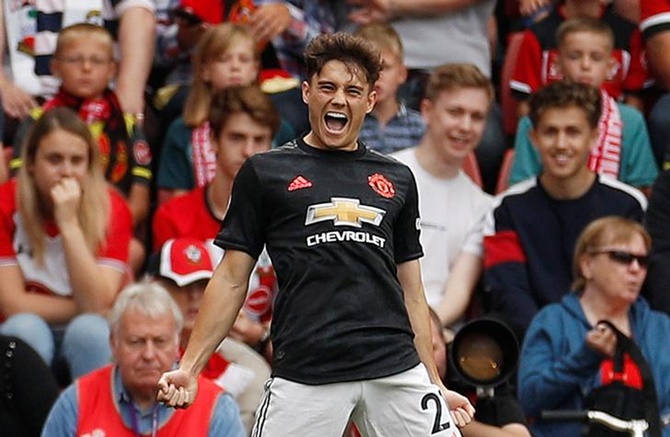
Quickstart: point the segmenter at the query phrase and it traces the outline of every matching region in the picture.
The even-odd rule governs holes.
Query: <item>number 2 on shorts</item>
[[[435,434],[449,428],[451,424],[449,420],[441,424],[442,412],[442,405],[440,399],[438,395],[434,393],[428,393],[422,398],[421,403],[422,410],[427,410],[431,401],[435,403],[435,415],[433,423],[433,427],[430,434]]]

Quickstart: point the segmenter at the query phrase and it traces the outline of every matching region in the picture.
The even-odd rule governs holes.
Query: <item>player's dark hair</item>
[[[537,126],[540,119],[545,112],[549,109],[558,108],[577,107],[581,109],[585,112],[589,124],[592,128],[596,128],[600,119],[602,98],[599,90],[591,86],[574,82],[567,80],[561,80],[549,84],[541,88],[531,96],[529,103],[530,108],[529,117],[534,126]]]
[[[338,32],[339,33],[323,34],[314,38],[307,47],[304,53],[308,80],[320,73],[324,65],[330,61],[337,60],[344,63],[352,73],[362,73],[371,88],[377,80],[382,67],[380,52],[369,42],[361,38],[348,33]]]

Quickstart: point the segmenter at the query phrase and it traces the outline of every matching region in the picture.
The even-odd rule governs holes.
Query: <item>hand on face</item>
[[[606,324],[597,324],[594,328],[587,332],[585,340],[587,345],[592,349],[608,357],[613,357],[616,349],[617,339],[615,334]]]
[[[54,207],[54,219],[60,228],[69,223],[75,222],[78,218],[78,214],[81,203],[82,193],[83,190],[78,180],[71,177],[67,177],[62,179],[51,188],[51,197]]]

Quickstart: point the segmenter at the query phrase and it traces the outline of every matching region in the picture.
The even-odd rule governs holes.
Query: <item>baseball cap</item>
[[[177,238],[166,241],[161,248],[160,251],[152,256],[147,267],[147,273],[152,276],[165,278],[173,280],[180,288],[201,280],[207,280],[212,277],[214,266],[211,256],[206,246],[205,242],[191,238]]]

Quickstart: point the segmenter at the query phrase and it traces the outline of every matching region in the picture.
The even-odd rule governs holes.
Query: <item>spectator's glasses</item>
[[[86,57],[82,56],[60,56],[56,58],[56,59],[67,64],[81,66],[87,63],[93,66],[97,67],[106,65],[113,61],[110,58],[97,56]]]
[[[637,261],[638,265],[642,268],[647,268],[649,264],[650,260],[649,255],[642,255],[634,254],[630,252],[622,250],[602,250],[598,251],[588,252],[593,255],[604,254],[608,255],[610,260],[619,264],[629,266],[634,262],[632,261]]]

